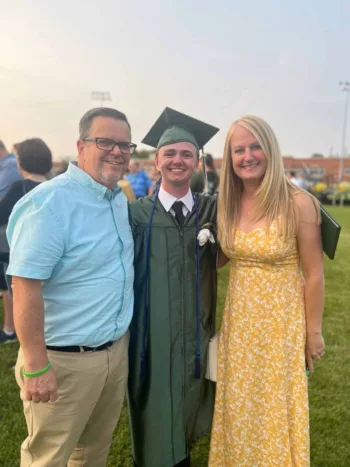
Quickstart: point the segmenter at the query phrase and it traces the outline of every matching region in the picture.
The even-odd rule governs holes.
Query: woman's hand
[[[314,371],[313,360],[320,360],[323,356],[325,352],[325,343],[321,332],[311,332],[307,334],[305,350],[305,358],[308,369],[312,372]]]

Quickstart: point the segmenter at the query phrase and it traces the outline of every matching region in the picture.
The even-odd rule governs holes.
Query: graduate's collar
[[[193,196],[190,188],[188,192],[184,197],[180,198],[177,198],[169,193],[161,186],[160,187],[158,197],[159,200],[162,204],[164,208],[168,213],[170,209],[171,209],[175,201],[182,201],[190,213],[192,211],[194,203]]]

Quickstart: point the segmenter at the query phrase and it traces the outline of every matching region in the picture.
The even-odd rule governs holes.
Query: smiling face
[[[253,182],[260,184],[265,175],[267,166],[267,159],[264,152],[256,138],[253,134],[241,125],[237,124],[234,130],[230,143],[232,162],[234,171],[239,178],[244,182],[252,183]]]
[[[78,166],[87,173],[97,182],[111,189],[115,188],[116,184],[123,176],[129,164],[130,158],[130,154],[122,154],[117,144],[112,151],[98,149],[94,141],[88,142],[78,140],[77,144],[78,150]],[[97,117],[93,119],[88,137],[92,139],[97,137],[110,139],[120,142],[131,142],[131,136],[129,127],[125,121],[106,117]]]
[[[198,157],[197,150],[193,144],[188,142],[180,142],[161,147],[158,151],[155,161],[155,166],[162,176],[162,186],[166,191],[171,192],[172,187],[178,188],[180,187],[189,189],[191,178],[198,165]]]

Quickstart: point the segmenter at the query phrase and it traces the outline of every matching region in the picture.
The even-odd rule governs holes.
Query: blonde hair
[[[278,220],[278,231],[284,239],[296,235],[298,220],[298,212],[292,197],[297,193],[307,193],[289,181],[285,175],[280,148],[276,137],[271,127],[261,118],[251,115],[247,115],[234,122],[229,128],[226,138],[220,181],[218,204],[218,239],[224,252],[233,248],[235,231],[240,213],[240,204],[243,188],[242,180],[234,173],[231,150],[231,140],[237,124],[241,126],[253,134],[264,151],[267,162],[266,172],[257,193],[255,220],[265,218],[268,232],[273,221]],[[318,202],[312,196],[315,206]]]

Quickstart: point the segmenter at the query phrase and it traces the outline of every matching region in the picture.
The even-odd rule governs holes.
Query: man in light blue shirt
[[[97,467],[106,465],[112,434],[120,414],[125,393],[128,371],[128,331],[133,309],[133,241],[129,224],[126,198],[117,184],[128,166],[131,154],[136,147],[131,141],[130,126],[125,115],[115,109],[97,108],[86,113],[79,124],[80,136],[78,142],[78,166],[71,164],[67,172],[36,188],[18,202],[12,213],[8,226],[8,236],[11,252],[8,273],[13,276],[14,315],[17,334],[21,345],[16,366],[16,377],[21,390],[29,436],[21,448],[21,467],[79,465]]]

